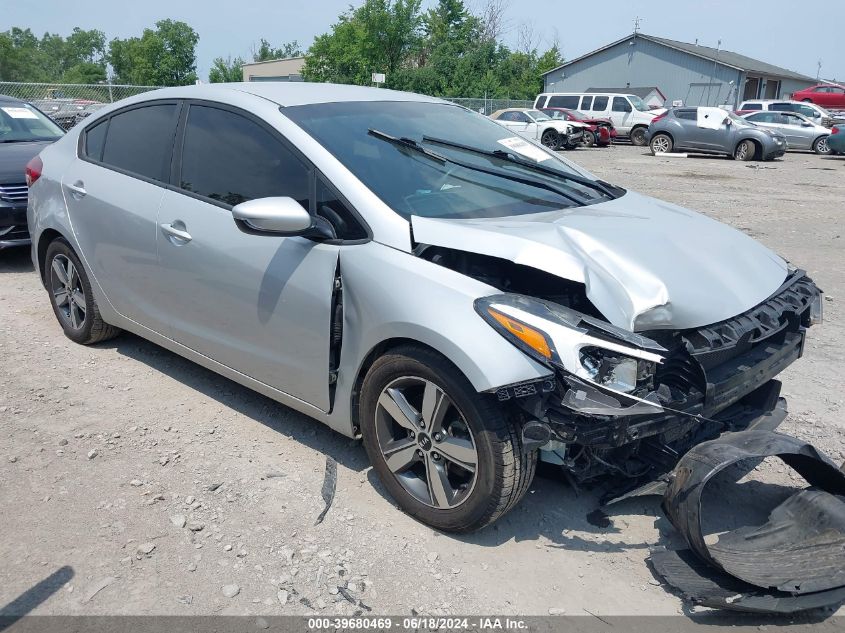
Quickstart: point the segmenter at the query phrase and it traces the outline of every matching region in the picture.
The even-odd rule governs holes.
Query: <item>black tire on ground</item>
[[[629,137],[631,142],[634,146],[646,146],[646,128],[642,127],[635,127],[631,132]]]
[[[739,142],[734,151],[734,159],[742,161],[750,161],[754,160],[757,153],[757,146],[753,141],[746,139]]]
[[[589,148],[594,146],[597,142],[597,138],[595,133],[588,129],[584,131],[582,141],[582,145]]]
[[[650,140],[650,148],[653,155],[657,155],[661,154],[670,153],[673,151],[673,143],[672,139],[668,134],[658,133]]]
[[[825,135],[820,137],[814,141],[812,148],[815,153],[825,155],[833,153],[828,144],[828,136]]]
[[[66,240],[59,238],[49,244],[46,251],[44,263],[45,278],[50,302],[57,319],[67,337],[77,343],[86,345],[101,342],[112,338],[120,334],[121,330],[105,322],[101,316],[86,273],[78,257]],[[53,275],[57,275],[54,269],[54,262],[58,264],[62,259],[71,261],[76,274],[72,282],[78,279],[78,286],[84,294],[84,316],[77,312],[81,317],[78,327],[73,327],[58,305],[56,296],[52,289]]]
[[[551,129],[546,129],[541,136],[541,143],[546,147],[554,151],[560,149],[561,143],[561,137],[559,133]]]
[[[360,423],[364,446],[375,471],[391,496],[406,513],[435,528],[450,532],[466,533],[477,530],[495,521],[515,506],[527,491],[536,471],[537,451],[523,453],[520,426],[491,394],[480,394],[454,365],[436,352],[425,348],[409,345],[394,349],[376,360],[367,373],[362,384],[360,406]],[[463,417],[471,433],[478,454],[474,485],[461,504],[450,508],[436,508],[421,501],[406,490],[388,466],[377,436],[377,405],[384,389],[393,382],[408,377],[421,378],[434,384],[446,394]]]

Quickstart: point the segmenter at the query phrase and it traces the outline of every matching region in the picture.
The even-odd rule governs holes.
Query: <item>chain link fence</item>
[[[21,83],[17,82],[0,82],[0,94],[20,99],[36,106],[65,129],[69,129],[79,121],[106,104],[158,88],[153,86],[118,85],[105,83],[99,84]]]
[[[443,97],[447,100],[483,114],[489,115],[498,110],[508,108],[528,108],[533,107],[534,100],[506,99],[476,98],[471,98],[455,97],[457,98]]]

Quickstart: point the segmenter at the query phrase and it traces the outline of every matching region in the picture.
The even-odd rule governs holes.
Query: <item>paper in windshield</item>
[[[510,137],[497,141],[510,150],[521,155],[529,158],[538,162],[550,159],[550,155],[540,148],[518,137]]]
[[[2,107],[1,109],[12,118],[19,119],[37,119],[37,115],[33,112],[26,108],[22,107]]]

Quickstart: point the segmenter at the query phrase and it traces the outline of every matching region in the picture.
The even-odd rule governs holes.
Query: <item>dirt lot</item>
[[[556,479],[538,478],[522,505],[496,525],[466,538],[439,534],[401,514],[374,479],[361,446],[277,404],[132,335],[89,348],[71,344],[61,333],[25,251],[0,253],[0,527],[0,608],[45,579],[50,581],[17,604],[22,609],[47,614],[253,614],[352,613],[358,600],[380,614],[437,613],[574,614],[671,614],[681,612],[682,602],[659,585],[645,562],[650,544],[666,541],[667,526],[655,498],[628,502],[615,509],[610,527],[595,527],[585,518],[596,506],[600,490],[575,491]],[[783,376],[791,412],[782,429],[816,444],[838,462],[845,458],[845,424],[842,415],[845,368],[845,258],[842,239],[845,160],[798,153],[772,163],[746,164],[715,158],[653,158],[639,148],[619,146],[566,154],[606,180],[704,212],[744,230],[808,271],[827,293],[825,324],[811,332],[804,357]],[[317,525],[326,454],[338,461],[337,494],[324,522]],[[764,466],[764,478],[790,481],[782,466]],[[691,241],[690,249],[708,247]]]

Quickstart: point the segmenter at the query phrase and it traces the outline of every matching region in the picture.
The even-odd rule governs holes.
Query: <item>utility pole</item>
[[[820,76],[820,70],[822,66],[822,61],[820,58],[817,63],[817,73],[816,80],[818,83]]]
[[[706,105],[710,107],[709,99],[710,97],[711,87],[716,78],[716,72],[719,52],[721,44],[721,39],[719,39],[717,45],[716,54],[714,60],[713,72],[712,73],[711,80],[708,84],[707,97]]]
[[[636,16],[634,20],[634,32],[635,34],[639,32],[640,26],[641,21],[644,19],[639,16]]]

